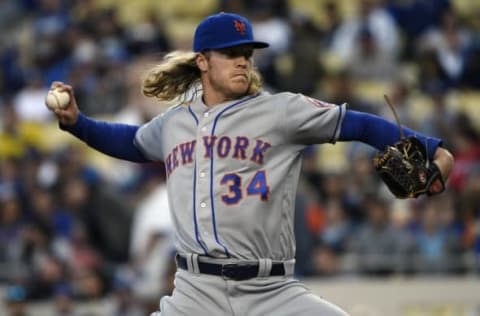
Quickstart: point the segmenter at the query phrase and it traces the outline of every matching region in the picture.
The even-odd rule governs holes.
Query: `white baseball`
[[[70,101],[70,97],[69,93],[65,91],[61,91],[60,89],[56,88],[48,91],[45,101],[47,107],[52,110],[58,108],[64,109],[65,108],[69,105]]]

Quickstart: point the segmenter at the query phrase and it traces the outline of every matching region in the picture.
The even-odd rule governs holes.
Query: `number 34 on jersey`
[[[263,165],[266,152],[271,148],[271,144],[265,141],[258,139],[250,139],[244,136],[231,137],[227,136],[223,136],[219,137],[211,135],[202,137],[201,147],[203,159],[226,158],[230,158],[240,160],[249,160],[258,165]],[[262,201],[267,201],[269,197],[270,191],[265,170],[259,170],[250,178],[246,179],[237,173],[226,173],[221,179],[220,184],[226,187],[227,192],[221,196],[223,202],[228,205],[233,205],[238,203],[243,197],[256,196]],[[175,169],[181,166],[193,163],[193,159],[197,144],[196,139],[192,141],[180,144],[174,147],[165,160],[167,176],[171,175]]]
[[[270,193],[270,189],[267,183],[267,179],[266,174],[264,170],[258,170],[255,174],[245,187],[242,186],[242,177],[235,173],[228,173],[224,175],[220,183],[228,187],[228,193],[221,196],[222,200],[225,204],[230,205],[236,204],[245,196],[253,196],[257,195],[261,201],[267,201]]]

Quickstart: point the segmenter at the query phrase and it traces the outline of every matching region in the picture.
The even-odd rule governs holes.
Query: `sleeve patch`
[[[335,104],[330,103],[316,99],[311,97],[305,96],[306,99],[315,106],[321,108],[332,108],[336,106]]]

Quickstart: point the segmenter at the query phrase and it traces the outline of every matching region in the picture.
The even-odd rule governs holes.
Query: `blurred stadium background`
[[[456,162],[446,193],[436,198],[395,201],[371,170],[372,149],[358,144],[326,145],[307,149],[296,207],[297,273],[316,293],[341,305],[355,316],[480,316],[480,1],[466,0],[161,0],[0,0],[0,293],[2,300],[0,315],[67,315],[86,316],[109,315],[138,316],[156,310],[160,296],[170,293],[175,269],[164,183],[164,172],[162,164],[138,165],[111,159],[92,151],[59,130],[43,101],[51,81],[58,80],[73,84],[82,112],[97,118],[140,125],[167,108],[140,95],[141,75],[159,60],[165,52],[178,49],[190,50],[194,27],[204,16],[221,10],[239,13],[251,18],[257,38],[271,43],[271,47],[255,56],[268,91],[290,90],[335,103],[348,102],[350,108],[394,118],[382,100],[385,93],[390,95],[404,124],[443,139],[445,146],[455,154]]]

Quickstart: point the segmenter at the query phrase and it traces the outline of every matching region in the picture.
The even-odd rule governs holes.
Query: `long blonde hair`
[[[161,101],[171,101],[178,98],[181,103],[186,103],[193,100],[201,89],[201,83],[200,79],[201,73],[196,63],[196,59],[197,53],[181,51],[175,51],[166,55],[161,63],[153,67],[147,74],[143,81],[142,91],[145,96],[157,98]],[[261,90],[262,84],[261,74],[254,68],[251,74],[249,87],[246,95],[252,95],[257,93]],[[192,89],[191,94],[187,93]]]

